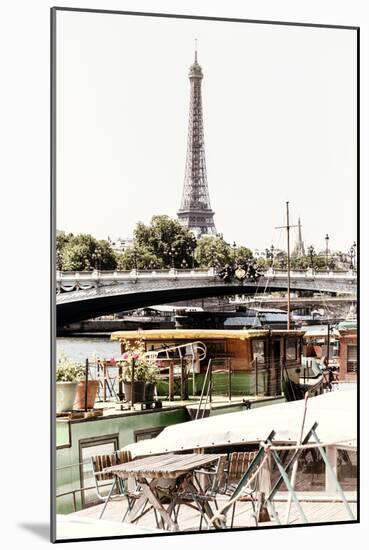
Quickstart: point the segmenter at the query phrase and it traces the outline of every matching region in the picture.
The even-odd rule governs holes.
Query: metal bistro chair
[[[99,455],[91,457],[96,493],[98,497],[101,501],[106,502],[108,495],[103,495],[101,492],[102,487],[112,486],[110,484],[100,482],[113,481],[114,477],[111,473],[105,473],[102,471],[106,468],[131,461],[132,459],[130,451],[117,451],[110,455]],[[126,487],[124,479],[118,478],[117,481],[117,486],[118,490],[117,494],[111,497],[111,499],[118,497],[119,499],[126,498],[127,500],[128,506],[123,518],[122,521],[124,520],[131,509],[135,501],[139,496],[139,491],[129,491]]]
[[[229,455],[228,463],[228,467],[226,479],[226,484],[224,492],[227,496],[232,496],[245,472],[246,472],[257,454],[257,451],[253,452],[234,452]],[[251,502],[253,511],[253,515],[257,527],[258,523],[258,519],[255,504],[257,500],[256,491],[256,483],[254,483],[252,487],[249,488],[249,492],[244,494],[238,498],[238,500],[233,503],[232,511],[231,528],[233,527],[236,506],[237,502]]]
[[[205,490],[201,490],[201,485],[196,477],[199,493],[193,497],[201,513],[200,526],[201,531],[203,518],[206,520],[204,507],[206,502],[212,501],[217,511],[218,509],[217,497],[222,496],[226,496],[232,499],[239,489],[242,477],[250,467],[257,455],[257,451],[253,452],[235,452],[230,454],[227,461],[226,456],[222,456],[213,470],[198,470],[194,473],[206,475],[209,481],[208,486]],[[258,521],[264,521],[264,519],[259,519],[259,513],[263,518],[263,503],[261,497],[258,493],[258,474],[247,491],[244,490],[238,498],[232,503],[232,508],[231,529],[233,526],[236,506],[238,502],[250,502],[252,506],[253,514],[256,526],[258,526]],[[256,473],[258,467],[255,463],[255,469],[253,468],[249,473],[251,476]],[[257,502],[259,505],[258,510],[256,506]]]

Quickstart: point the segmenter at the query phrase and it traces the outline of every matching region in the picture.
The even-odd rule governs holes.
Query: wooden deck
[[[347,511],[343,503],[339,501],[333,502],[322,502],[322,493],[300,493],[299,498],[303,510],[309,523],[320,523],[350,521]],[[198,512],[186,506],[182,506],[179,511],[178,520],[180,531],[199,531],[200,516]],[[234,528],[255,527],[251,504],[247,502],[237,503],[234,522]],[[126,499],[110,501],[101,521],[121,522],[126,509]],[[87,518],[96,520],[99,516],[103,503],[71,514],[69,518]],[[280,493],[274,503],[282,524],[283,523],[286,509],[286,495]],[[137,527],[155,529],[156,525],[153,513],[151,511],[139,520]],[[295,525],[303,523],[296,507],[292,502],[289,523]],[[356,498],[356,493],[347,493],[346,497],[355,516],[357,511]],[[259,527],[276,526],[276,521],[264,523],[259,523]],[[218,497],[218,507],[225,503],[224,497]],[[227,516],[227,525],[230,526],[231,516],[231,510]],[[206,529],[206,525],[203,524],[202,529]]]

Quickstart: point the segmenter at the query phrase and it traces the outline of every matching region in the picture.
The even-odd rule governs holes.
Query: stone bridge
[[[286,271],[268,270],[255,282],[245,281],[224,282],[216,274],[213,268],[203,270],[180,270],[113,272],[57,272],[56,281],[57,298],[56,302],[58,327],[69,323],[127,310],[163,303],[225,295],[250,294],[287,290],[287,275]],[[291,271],[291,290],[305,290],[336,294],[341,293],[356,295],[356,273],[352,271],[346,272],[315,272],[307,269],[306,271]]]

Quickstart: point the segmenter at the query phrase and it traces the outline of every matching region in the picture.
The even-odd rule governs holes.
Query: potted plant
[[[77,386],[84,374],[84,370],[82,366],[68,359],[62,351],[56,371],[56,412],[59,413],[69,411],[73,409]]]
[[[133,386],[133,392],[134,402],[142,402],[146,400],[145,392],[146,382],[152,383],[153,379],[153,367],[150,365],[148,357],[146,355],[144,344],[142,340],[138,340],[133,344],[127,341],[122,342],[125,350],[120,360],[118,361],[119,365],[123,367],[122,372],[121,381],[123,381],[123,390],[127,401],[132,401],[132,384]],[[134,369],[134,380],[132,380],[132,373]]]

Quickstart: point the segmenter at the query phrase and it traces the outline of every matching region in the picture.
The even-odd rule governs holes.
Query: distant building
[[[108,236],[108,241],[113,250],[117,252],[123,252],[128,249],[133,247],[134,245],[134,239],[132,238],[122,238],[120,237],[115,240],[113,240],[109,237]]]
[[[253,251],[253,255],[255,259],[259,259],[261,258],[265,259],[266,257],[266,249],[256,249],[254,250]]]
[[[338,326],[340,351],[339,356],[339,372],[340,380],[343,381],[355,382],[356,380],[358,367],[357,362],[357,320],[347,320],[342,322]]]
[[[273,258],[277,258],[282,257],[286,255],[285,251],[281,249],[273,248],[273,252],[270,251],[272,250],[266,249],[255,249],[252,251],[254,259],[271,259],[271,256],[267,254],[273,254]]]

